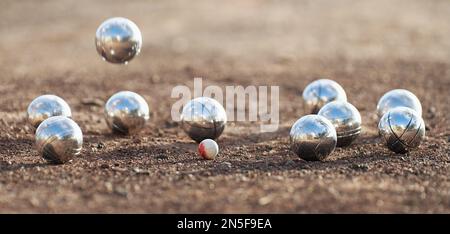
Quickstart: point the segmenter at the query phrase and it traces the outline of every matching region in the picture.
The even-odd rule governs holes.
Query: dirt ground
[[[0,175],[0,213],[91,213],[180,213],[282,212],[291,213],[366,213],[450,213],[450,2],[444,0],[320,1],[106,1],[70,0],[38,1],[1,0],[0,5]],[[201,160],[196,152],[196,145],[170,117],[171,106],[179,99],[170,98],[172,88],[178,85],[187,85],[192,88],[194,77],[203,77],[204,85],[276,85],[280,87],[280,129],[272,133],[259,133],[259,123],[231,122],[218,140],[221,150],[219,157],[213,161]],[[363,134],[350,147],[337,149],[325,162],[305,162],[289,151],[288,136],[290,126],[304,114],[300,94],[308,83],[320,77],[334,79],[345,88],[349,100],[360,110],[363,121]],[[72,108],[73,117],[83,130],[84,140],[82,155],[66,165],[48,165],[34,149],[34,136],[26,120],[26,108],[33,98],[46,93],[55,94],[65,99]],[[426,138],[419,148],[405,155],[397,155],[389,151],[378,137],[375,109],[377,101],[382,94],[394,88],[405,88],[415,93],[422,102],[424,119],[427,127]],[[95,30],[102,21],[113,16],[122,16],[132,19],[141,29],[144,40],[141,54],[126,66],[110,64],[101,60],[94,47]],[[135,136],[115,136],[110,133],[103,116],[103,104],[111,95],[120,90],[130,90],[142,94],[150,105],[152,115],[149,124]]]

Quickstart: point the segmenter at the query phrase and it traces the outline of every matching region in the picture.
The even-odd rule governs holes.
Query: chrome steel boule
[[[343,88],[336,82],[332,80],[326,79],[319,79],[307,85],[302,94],[304,103],[304,109],[307,114],[315,114],[326,104],[332,101],[347,101],[347,97],[345,92]]]
[[[75,157],[73,156],[79,155],[81,151],[83,142],[83,136],[80,128],[72,119],[62,116],[55,116],[47,119],[42,122],[37,129],[35,136],[37,149],[44,159],[52,163],[61,164],[69,161]]]
[[[217,143],[213,140],[209,139],[204,139],[206,140],[201,141],[198,147],[198,151],[201,157],[208,160],[212,160],[216,158],[216,157],[219,152],[219,147]]]
[[[224,130],[227,120],[226,112],[222,105],[214,99],[207,97],[198,97],[188,102],[183,108],[181,116],[182,127],[189,137],[190,137],[197,142],[200,142],[205,139],[215,139],[219,137]]]
[[[422,117],[422,107],[420,102],[418,98],[411,92],[407,90],[403,89],[394,89],[384,94],[380,99],[377,105],[377,113],[380,118],[387,112],[391,109],[398,107],[408,107],[412,109],[418,113]]]
[[[328,119],[334,126],[336,131],[337,137],[337,146],[347,146],[351,144],[359,135],[361,131],[361,116],[358,110],[351,104],[347,102],[343,101],[334,101],[327,104],[320,109],[318,115],[322,116]]]
[[[424,138],[425,136],[425,126],[424,122],[422,118],[417,112],[410,108],[406,107],[398,107],[390,110],[386,113],[381,118],[378,126],[380,135],[385,139],[387,147],[392,151],[396,153],[407,153],[412,149],[418,147]]]
[[[137,55],[139,54],[142,46],[142,36],[139,29],[135,23],[128,19],[120,17],[114,17],[116,18],[111,18],[103,22],[98,28],[96,32],[95,42],[97,51],[103,58],[105,60],[112,63],[126,64]]]
[[[136,93],[129,91],[122,91],[115,94],[109,98],[105,105],[105,115],[107,124],[111,128],[114,133],[126,134],[130,134],[135,133],[142,129],[147,121],[149,120],[150,116],[149,106],[143,97]]]
[[[64,116],[70,118],[72,114],[71,115],[71,110],[68,104],[61,98],[57,96],[53,95],[43,95],[34,99],[29,105],[27,109],[27,115],[28,121],[35,129],[46,119],[53,116]]]
[[[290,131],[290,137],[291,149],[301,158],[308,161],[324,160],[328,155],[334,151],[337,143],[337,137],[335,128],[329,120],[322,116],[316,115],[305,115],[295,122]]]

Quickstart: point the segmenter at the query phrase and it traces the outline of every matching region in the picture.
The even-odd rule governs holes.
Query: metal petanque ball
[[[76,155],[80,154],[82,148],[83,138],[82,132],[80,128],[72,119],[62,116],[55,116],[47,119],[42,122],[37,129],[35,137],[36,141],[36,145],[39,152],[43,157],[43,158],[52,163],[61,164],[70,161]]]
[[[68,104],[61,98],[57,96],[53,95],[43,95],[34,99],[29,105],[27,109],[27,114],[29,123],[36,129],[44,120],[50,117],[55,116],[60,116],[71,117],[71,110]]]
[[[397,107],[408,107],[414,110],[422,117],[422,107],[420,102],[418,98],[411,92],[407,90],[403,89],[394,89],[384,94],[380,99],[377,105],[377,113],[380,118],[387,112],[391,109]]]
[[[183,108],[181,116],[182,127],[189,137],[196,141],[196,142],[200,142],[205,139],[215,139],[219,137],[224,130],[227,120],[226,112],[222,105],[214,99],[207,97],[198,97],[188,102]]]
[[[137,55],[140,53],[142,42],[142,36],[139,29],[135,23],[128,19],[120,17],[114,17],[116,18],[111,18],[103,22],[98,28],[96,32],[95,42],[97,51],[103,58],[105,60],[112,63],[126,64]]]
[[[361,131],[361,116],[358,110],[351,104],[347,102],[341,101],[334,101],[327,104],[321,108],[318,114],[319,115],[324,117],[331,121],[334,126],[336,130],[337,136],[337,146],[347,146],[351,144],[359,135]]]
[[[142,96],[136,93],[129,91],[122,91],[115,94],[109,98],[105,105],[105,115],[107,124],[111,128],[113,132],[123,134],[131,134],[137,132],[143,128],[145,124],[149,119],[149,107],[147,103]]]
[[[336,130],[330,121],[323,116],[315,115],[305,115],[295,122],[290,131],[290,137],[291,149],[301,158],[308,161],[324,160],[329,154],[333,152],[336,146],[337,140]]]
[[[393,109],[392,109],[383,115],[380,121],[378,126],[380,135],[385,139],[387,147],[392,151],[396,153],[407,153],[412,149],[418,147],[424,138],[425,134],[425,126],[424,122],[422,118],[417,112],[410,108],[406,107],[398,107]]]
[[[303,96],[305,112],[308,114],[316,114],[320,109],[322,107],[326,104],[332,101],[338,100],[339,101],[347,101],[347,97],[345,92],[343,88],[336,82],[332,80],[326,79],[319,79],[307,85],[303,92],[302,96]]]

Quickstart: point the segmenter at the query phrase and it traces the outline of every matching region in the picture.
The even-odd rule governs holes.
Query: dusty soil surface
[[[303,213],[315,212],[450,213],[450,13],[450,1],[284,1],[280,3],[269,1],[47,1],[25,1],[1,0],[0,5],[0,182],[0,213],[57,212],[147,212],[151,213],[206,212],[274,212]],[[178,100],[170,97],[172,88],[179,84],[193,87],[193,77],[204,77],[204,85],[278,85],[280,89],[280,129],[272,133],[259,133],[259,123],[243,122],[230,123],[218,141],[221,149],[219,157],[213,161],[201,160],[196,152],[196,146],[170,117],[171,105]],[[363,120],[363,133],[351,146],[338,149],[323,162],[305,162],[289,151],[288,134],[291,125],[304,114],[300,94],[308,82],[321,77],[334,79],[344,87],[350,101],[360,110]],[[33,98],[51,92],[62,97],[71,105],[74,119],[84,131],[84,144],[81,156],[64,165],[48,165],[34,149],[34,136],[26,120],[26,108]],[[394,88],[406,88],[415,93],[422,102],[427,129],[426,138],[419,148],[405,155],[397,155],[389,151],[377,135],[376,102],[383,93]],[[144,38],[142,53],[127,66],[109,64],[101,60],[95,50],[93,41],[96,28],[102,21],[113,16],[126,16],[139,24]],[[140,93],[149,103],[152,113],[151,122],[136,136],[116,136],[110,133],[103,117],[103,104],[111,95],[120,90],[130,90]]]

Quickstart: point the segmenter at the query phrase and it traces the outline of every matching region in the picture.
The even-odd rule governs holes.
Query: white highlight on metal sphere
[[[64,116],[70,118],[72,115],[71,110],[68,104],[61,98],[55,95],[43,95],[34,99],[29,105],[27,109],[27,115],[28,121],[35,129],[46,119],[50,117],[57,116]]]
[[[141,130],[149,119],[150,115],[149,107],[147,103],[143,97],[136,93],[129,91],[122,91],[115,94],[109,98],[105,105],[105,115],[107,124],[111,128],[113,132],[117,133],[126,134],[132,134],[137,132]]]
[[[321,108],[318,114],[319,115],[324,117],[331,121],[334,126],[336,130],[337,136],[337,146],[347,146],[351,144],[359,135],[361,131],[361,116],[358,110],[351,104],[347,102],[343,101],[334,101],[327,104]]]
[[[420,145],[423,140],[425,136],[425,124],[421,116],[414,110],[410,108],[406,107],[397,107],[390,110],[386,113],[381,118],[378,126],[380,134],[384,139],[388,148],[392,151],[396,153],[407,153],[412,149],[416,148]]]
[[[324,160],[327,156],[333,152],[336,146],[337,140],[336,130],[330,121],[323,116],[315,115],[305,115],[295,122],[290,131],[290,137],[291,149],[301,158],[308,161]]]
[[[418,113],[422,117],[422,107],[420,102],[418,98],[411,92],[407,90],[403,89],[394,89],[384,94],[380,99],[377,105],[377,113],[380,118],[387,112],[391,109],[398,107],[407,107],[412,109]]]
[[[347,97],[345,92],[343,88],[336,82],[332,80],[326,79],[320,79],[314,81],[305,87],[302,95],[304,103],[304,109],[306,114],[315,114],[326,104],[332,101],[347,101]]]
[[[136,24],[130,20],[122,17],[114,17],[116,18],[111,18],[103,22],[97,29],[95,39],[95,43],[97,51],[103,58],[105,60],[112,63],[126,64],[136,56],[139,54],[142,46],[142,36],[140,31]]]
[[[219,137],[222,133],[224,131],[227,120],[226,112],[222,105],[214,99],[207,97],[200,97],[191,100],[183,108],[181,117],[182,127],[189,137],[197,142],[200,142],[205,139],[215,139]]]

